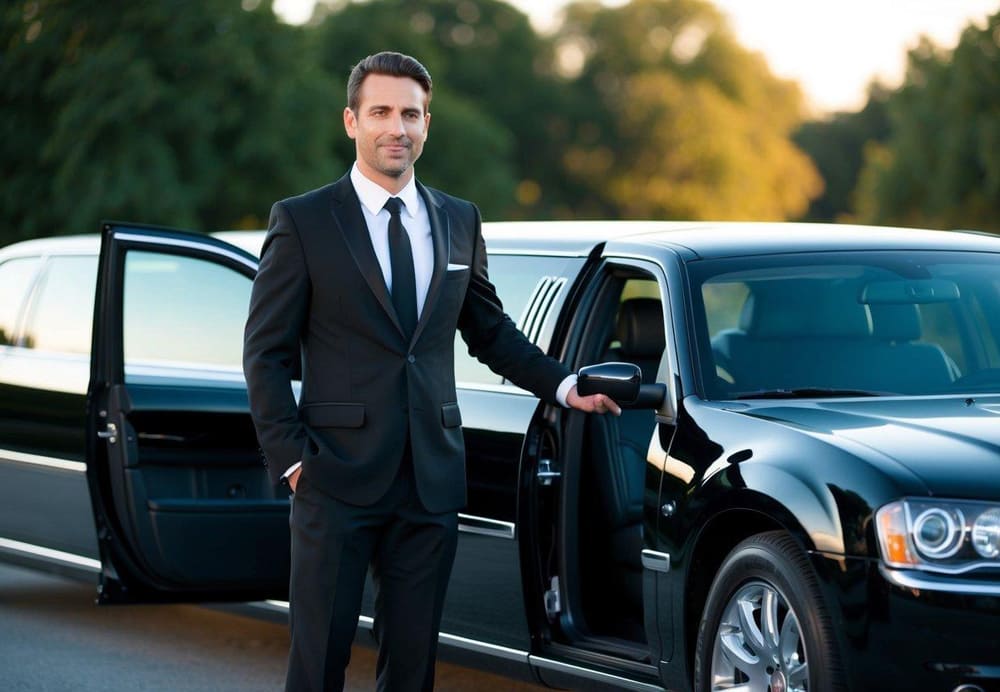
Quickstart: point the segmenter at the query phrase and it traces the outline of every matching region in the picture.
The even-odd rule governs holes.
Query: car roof
[[[22,241],[0,248],[0,259],[24,256],[33,256],[53,254],[95,254],[99,251],[100,243],[100,236],[92,234],[90,235],[80,235],[58,236]]]
[[[688,259],[819,251],[882,250],[962,250],[1000,252],[1000,236],[974,231],[943,231],[858,225],[779,222],[585,221],[516,221],[484,223],[484,236],[492,252],[586,256],[600,243],[609,243],[613,249],[630,250],[653,247],[666,247],[682,253]],[[73,236],[60,236],[19,242],[0,249],[0,259],[17,256],[47,254],[97,254],[101,239],[97,234]],[[223,231],[210,234],[258,257],[266,232],[259,231]]]
[[[949,250],[970,250],[1000,252],[1000,236],[974,231],[945,231],[860,225],[782,222],[661,222],[639,221],[559,221],[555,222],[498,222],[484,226],[484,233],[491,250],[538,252],[552,250],[581,255],[587,255],[597,243],[605,242],[624,249],[653,246],[668,247],[692,257],[702,258],[821,251],[926,249]]]

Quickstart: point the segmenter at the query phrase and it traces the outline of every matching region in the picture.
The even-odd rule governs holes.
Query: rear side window
[[[559,279],[566,265],[566,258],[537,256],[491,255],[489,259],[489,275],[506,312],[524,332],[529,326],[528,320],[537,316],[536,301],[531,300],[534,295],[546,291],[553,294],[565,290]],[[499,385],[503,379],[468,353],[468,348],[460,334],[456,334],[455,351],[455,363],[456,379],[459,384],[480,384]],[[547,302],[554,302],[557,295],[545,295]]]
[[[126,367],[143,366],[210,366],[242,373],[243,329],[248,309],[252,279],[225,266],[198,258],[142,251],[130,251],[125,262],[123,320],[124,355]]]
[[[86,355],[90,353],[93,311],[97,269],[97,256],[60,256],[48,258],[37,295],[33,303],[23,341],[24,347],[45,351]]]
[[[40,259],[36,257],[10,259],[0,264],[0,345],[13,345],[16,335],[17,321]]]

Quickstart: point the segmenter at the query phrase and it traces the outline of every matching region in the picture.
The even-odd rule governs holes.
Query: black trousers
[[[434,665],[443,601],[457,546],[457,512],[434,514],[427,512],[418,500],[413,478],[409,449],[390,491],[375,505],[362,507],[350,505],[323,494],[301,476],[292,501],[290,607],[291,646],[286,684],[286,692],[342,691],[358,620],[366,574],[370,567],[376,589],[374,633],[378,644],[377,689],[384,692],[432,691],[434,683]]]

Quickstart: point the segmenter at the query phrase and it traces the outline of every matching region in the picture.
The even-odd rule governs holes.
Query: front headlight
[[[1000,508],[995,508],[986,511],[978,516],[972,526],[972,544],[977,553],[986,559],[993,559],[1000,556]]]
[[[876,512],[876,530],[884,562],[891,567],[957,573],[981,567],[1000,567],[1000,506],[982,502],[935,500],[908,498],[885,505]]]

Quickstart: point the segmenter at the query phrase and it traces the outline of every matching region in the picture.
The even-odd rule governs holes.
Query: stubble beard
[[[376,144],[376,162],[379,172],[389,177],[398,178],[402,177],[405,173],[411,169],[415,159],[413,155],[413,142],[408,138],[404,138],[397,140],[393,140],[385,144]],[[401,158],[394,157],[386,155],[384,157],[380,151],[382,146],[398,146],[400,145],[406,148],[407,155]]]

